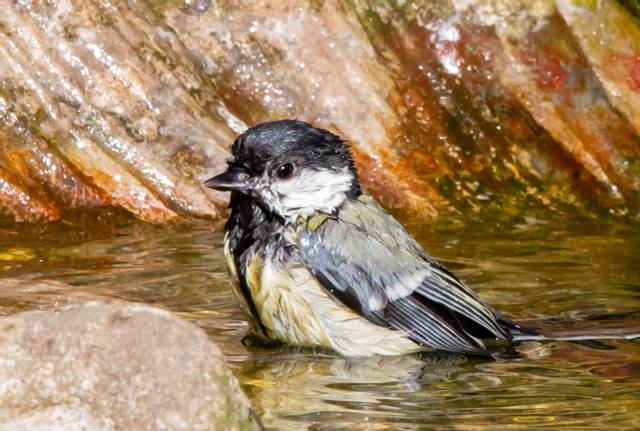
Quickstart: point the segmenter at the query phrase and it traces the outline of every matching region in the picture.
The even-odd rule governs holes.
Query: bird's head
[[[228,162],[228,170],[208,180],[204,184],[208,187],[223,191],[235,192],[249,196],[268,214],[277,216],[286,221],[292,222],[299,217],[307,217],[318,211],[332,214],[347,198],[354,198],[361,194],[359,182],[350,151],[346,143],[337,136],[325,130],[320,129],[300,121],[285,120],[258,124],[248,129],[235,140],[232,149],[232,158]]]

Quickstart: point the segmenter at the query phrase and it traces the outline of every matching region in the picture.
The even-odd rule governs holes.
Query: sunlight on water
[[[538,429],[640,429],[640,341],[626,341],[526,343],[520,347],[523,357],[493,360],[443,354],[379,358],[344,359],[327,352],[314,352],[302,349],[245,347],[242,340],[247,327],[230,291],[221,249],[222,234],[207,227],[191,229],[177,227],[161,228],[127,220],[92,220],[83,230],[63,225],[44,227],[0,227],[0,277],[15,279],[53,279],[73,286],[73,291],[58,293],[114,297],[167,307],[204,328],[224,351],[242,384],[269,429],[444,429],[469,430]],[[634,331],[640,327],[640,234],[636,226],[554,214],[539,217],[497,217],[487,214],[453,217],[430,224],[412,220],[403,220],[429,252],[481,293],[483,297],[514,319],[526,319],[542,328]],[[39,306],[51,299],[16,292],[12,297],[0,299],[0,310],[7,313]]]

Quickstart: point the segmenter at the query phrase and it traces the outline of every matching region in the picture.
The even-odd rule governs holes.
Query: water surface
[[[122,217],[95,218],[73,225],[24,226],[6,225],[0,228],[0,277],[57,280],[72,285],[76,292],[147,302],[168,308],[204,328],[221,347],[267,427],[277,429],[380,429],[479,430],[534,429],[616,430],[640,428],[640,341],[607,341],[582,344],[568,342],[528,343],[520,347],[522,358],[484,359],[445,354],[431,354],[386,358],[343,359],[328,352],[291,348],[246,347],[243,341],[246,325],[229,288],[221,247],[222,233],[210,226],[188,227],[156,227]],[[528,215],[473,214],[444,217],[434,223],[403,217],[409,229],[434,256],[510,317],[532,321],[549,329],[633,332],[640,324],[640,232],[635,224],[555,213]],[[18,296],[0,301],[0,309],[5,313],[37,307],[38,303]]]

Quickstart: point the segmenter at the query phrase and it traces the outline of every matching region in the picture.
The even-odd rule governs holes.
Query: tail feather
[[[640,333],[628,334],[605,334],[579,333],[581,334],[566,335],[552,334],[548,335],[522,334],[514,335],[512,339],[514,342],[531,341],[579,341],[602,340],[624,340],[629,341],[637,339],[640,339]]]
[[[508,321],[510,333],[514,342],[531,341],[580,341],[603,340],[623,340],[628,341],[640,339],[640,321],[635,319],[631,320],[626,319],[616,320],[597,316],[593,316],[586,319],[562,319],[558,318],[530,320],[514,322]]]

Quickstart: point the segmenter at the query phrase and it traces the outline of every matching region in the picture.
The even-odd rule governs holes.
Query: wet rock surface
[[[495,205],[508,207],[531,203],[554,207],[588,207],[637,216],[640,185],[640,60],[640,33],[636,1],[519,0],[451,0],[398,2],[336,1],[301,3],[287,0],[254,2],[180,1],[146,2],[59,0],[53,2],[0,0],[0,208],[18,221],[58,220],[71,210],[122,207],[142,219],[159,223],[194,217],[221,217],[226,196],[203,189],[199,182],[222,168],[233,137],[251,123],[292,116],[338,132],[352,143],[365,187],[383,202],[431,215]]]
[[[24,312],[0,319],[0,430],[37,430],[41,429],[90,430],[132,429],[141,430],[242,430],[259,429],[248,402],[228,368],[219,350],[202,330],[164,310],[144,305],[111,300],[90,302],[55,310]]]

